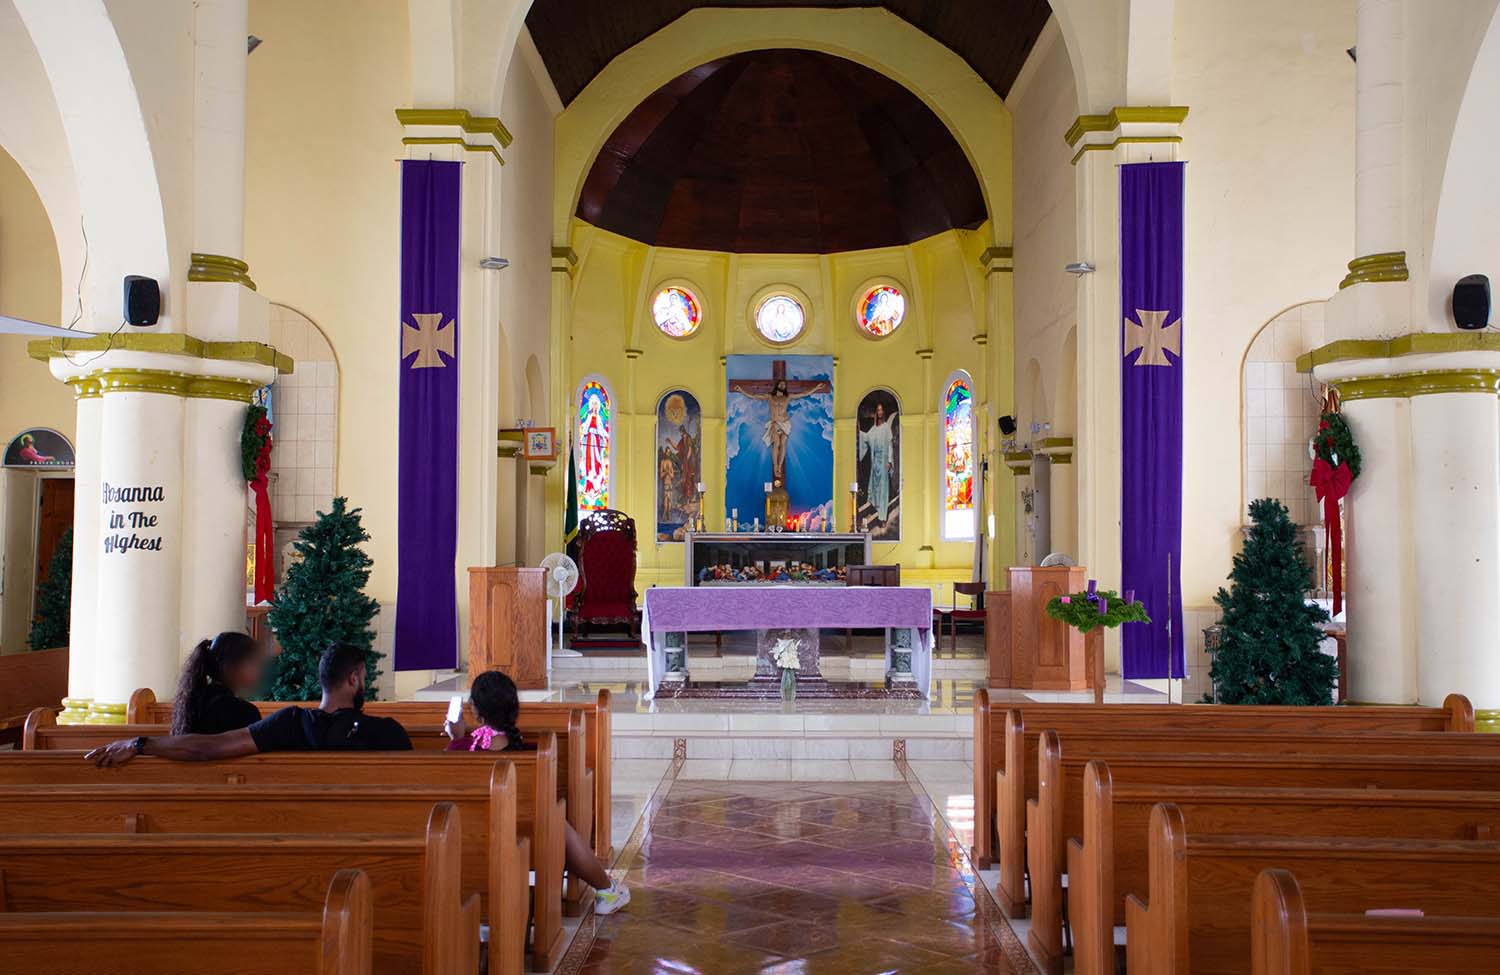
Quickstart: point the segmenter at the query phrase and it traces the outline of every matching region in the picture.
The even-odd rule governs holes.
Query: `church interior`
[[[1500,273],[1499,0],[0,0],[0,972],[201,972],[209,951],[235,974],[845,975],[1470,972],[1500,969],[1500,342],[1490,279]]]

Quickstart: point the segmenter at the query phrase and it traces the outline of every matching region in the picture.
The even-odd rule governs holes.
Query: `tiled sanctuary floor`
[[[745,782],[678,780],[664,784],[615,865],[632,891],[632,904],[616,915],[598,919],[594,944],[579,970],[584,975],[863,975],[1035,972],[1025,952],[974,875],[962,845],[919,786],[895,782]]]

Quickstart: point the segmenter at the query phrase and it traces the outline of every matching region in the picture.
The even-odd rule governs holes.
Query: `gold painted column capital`
[[[220,255],[195,252],[190,255],[188,280],[198,282],[231,283],[239,284],[254,292],[258,287],[248,274],[249,264],[241,259]]]
[[[1348,273],[1339,285],[1340,290],[1360,283],[1382,283],[1401,282],[1409,280],[1409,269],[1407,264],[1405,251],[1396,251],[1358,257],[1348,263]]]
[[[501,152],[513,142],[513,136],[497,117],[476,116],[464,109],[398,109],[394,111],[403,128],[402,144],[409,147],[432,146],[457,146],[467,151],[488,153],[502,166],[505,161]]]
[[[1065,142],[1076,151],[1071,161],[1075,164],[1089,151],[1113,151],[1122,146],[1141,145],[1173,145],[1181,143],[1180,127],[1190,111],[1187,106],[1120,106],[1103,115],[1079,115],[1064,136]]]

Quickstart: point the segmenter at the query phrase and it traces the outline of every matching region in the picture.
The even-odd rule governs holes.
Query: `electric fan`
[[[553,552],[544,557],[539,566],[545,570],[546,590],[547,597],[558,599],[558,611],[556,615],[558,631],[557,647],[559,651],[564,649],[563,639],[566,596],[575,589],[579,579],[579,570],[577,564],[564,552]]]

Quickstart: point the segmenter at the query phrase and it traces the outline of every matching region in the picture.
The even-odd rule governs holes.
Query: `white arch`
[[[1496,7],[1464,90],[1448,152],[1434,223],[1427,300],[1428,320],[1435,323],[1449,319],[1447,305],[1454,283],[1465,274],[1483,272],[1500,279],[1500,184],[1494,178],[1494,160],[1500,156],[1500,131],[1495,124],[1495,96],[1500,90],[1500,7]]]
[[[143,274],[166,284],[173,280],[163,199],[139,93],[124,50],[103,0],[77,0],[64,4],[49,0],[15,0],[15,7],[32,40],[51,85],[66,136],[89,241],[88,274],[84,286],[84,325],[112,328],[119,317],[120,283],[126,274]],[[163,303],[162,324],[170,326],[172,310],[169,297]],[[70,228],[57,228],[60,243],[71,236]]]

